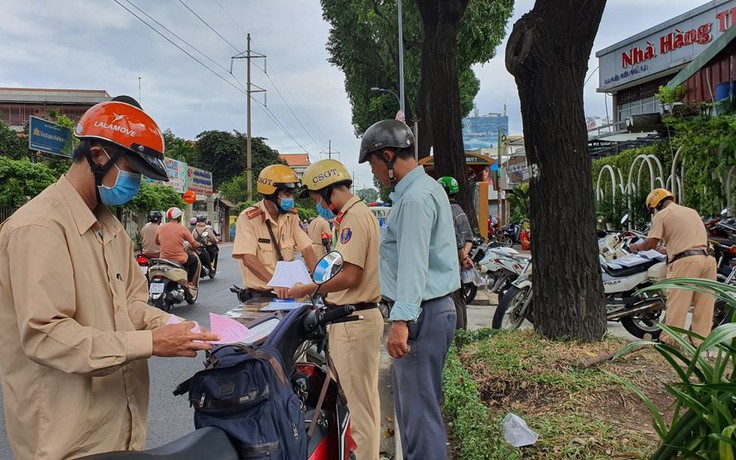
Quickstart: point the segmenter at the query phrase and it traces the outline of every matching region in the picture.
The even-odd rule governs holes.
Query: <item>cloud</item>
[[[11,0],[0,0],[0,63],[0,86],[96,89],[105,89],[112,95],[127,94],[137,97],[140,76],[142,104],[163,127],[172,129],[179,136],[190,138],[205,130],[246,130],[245,95],[187,56],[114,2],[79,0],[22,2]],[[184,0],[192,9],[236,47],[231,47],[176,0],[146,2],[142,0],[130,1],[210,57],[215,64],[162,31],[236,87],[245,84],[245,60],[233,61],[233,76],[229,75],[232,56],[246,48],[245,30],[251,33],[254,50],[269,56],[266,68],[261,60],[254,60],[251,71],[254,84],[267,89],[267,104],[273,115],[296,138],[296,142],[263,113],[258,104],[253,104],[252,131],[254,136],[267,137],[270,145],[282,152],[299,152],[303,145],[316,160],[330,140],[349,170],[355,171],[359,186],[373,184],[370,168],[356,163],[359,140],[355,138],[351,120],[351,108],[344,90],[344,75],[327,62],[328,54],[325,47],[330,27],[323,20],[319,2],[312,0],[273,0],[266,2],[246,2],[235,0]],[[613,0],[608,3],[594,48],[600,49],[702,4],[704,0]],[[503,63],[504,49],[501,45],[494,60],[475,68],[482,84],[476,102],[481,113],[502,111],[505,103],[509,115],[511,133],[522,133],[517,89]],[[585,89],[586,110],[588,114],[604,115],[603,96],[595,92],[598,76],[593,76]],[[533,7],[532,0],[518,0],[508,31],[519,17]],[[119,0],[123,5],[142,16],[127,0]],[[277,93],[276,87],[288,102],[288,107]],[[598,62],[593,58],[589,64],[593,70]],[[259,67],[267,70],[275,86]],[[255,94],[253,98],[263,102],[263,95]]]

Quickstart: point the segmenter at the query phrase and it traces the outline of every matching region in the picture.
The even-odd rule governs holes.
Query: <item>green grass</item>
[[[645,458],[657,447],[658,439],[651,426],[651,417],[639,399],[622,387],[616,379],[604,371],[653,388],[652,397],[662,405],[669,404],[668,396],[654,390],[660,378],[669,378],[671,374],[664,372],[654,353],[638,352],[616,362],[579,371],[577,364],[602,352],[613,352],[622,348],[626,342],[620,339],[608,338],[599,344],[581,344],[571,341],[548,341],[530,330],[493,332],[482,331],[462,334],[457,338],[462,347],[451,351],[445,373],[445,417],[451,432],[455,460],[534,459],[582,459]],[[539,434],[540,438],[534,446],[513,449],[503,438],[502,420],[511,411],[525,419],[530,428]]]

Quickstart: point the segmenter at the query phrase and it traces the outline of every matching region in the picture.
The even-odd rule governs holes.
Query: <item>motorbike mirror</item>
[[[728,212],[728,208],[724,208],[721,212],[720,215],[725,218],[726,216],[727,218]]]
[[[332,251],[325,255],[316,265],[313,275],[313,281],[318,285],[324,284],[341,271],[343,267],[343,256],[337,251]]]
[[[628,223],[629,219],[629,215],[627,212],[622,218],[620,223],[622,224],[620,225],[626,225]]]

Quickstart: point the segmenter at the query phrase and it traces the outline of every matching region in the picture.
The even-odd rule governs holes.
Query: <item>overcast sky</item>
[[[126,0],[117,1],[149,22],[221,76],[222,80],[135,18],[113,0],[0,0],[0,87],[103,89],[112,95],[127,94],[138,98],[140,77],[142,106],[164,129],[169,128],[180,137],[193,138],[203,130],[246,130],[245,96],[241,87],[245,81],[245,60],[234,61],[234,78],[227,75],[232,57],[245,49],[246,31],[251,33],[254,50],[267,55],[267,74],[253,66],[252,82],[268,90],[266,98],[272,120],[257,103],[253,103],[252,134],[267,138],[269,144],[283,153],[309,152],[313,161],[325,156],[329,139],[348,169],[354,170],[359,188],[373,183],[369,167],[356,162],[359,144],[350,121],[351,108],[344,90],[342,73],[327,62],[328,54],[325,48],[329,29],[322,17],[318,0],[183,0],[130,0],[139,8],[208,56],[198,54],[154,23]],[[705,3],[702,0],[609,0],[592,53]],[[509,134],[522,134],[517,90],[503,63],[505,41],[497,52],[498,57],[476,69],[482,85],[475,102],[480,113],[502,112],[505,104],[510,121]],[[594,92],[599,80],[596,73],[585,87],[586,114],[605,116],[604,95]],[[533,0],[518,0],[507,32],[521,15],[533,8]],[[186,8],[185,3],[224,38],[219,36]],[[597,60],[592,55],[589,72],[597,67]],[[263,69],[262,60],[252,61]],[[254,96],[263,103],[263,94]]]

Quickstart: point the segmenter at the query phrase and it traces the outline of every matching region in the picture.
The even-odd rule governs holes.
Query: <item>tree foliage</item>
[[[345,75],[345,86],[352,105],[352,120],[356,134],[360,134],[376,121],[387,118],[393,118],[399,107],[396,99],[392,94],[372,92],[371,87],[377,87],[394,90],[398,94],[399,59],[398,48],[397,4],[395,0],[382,2],[363,0],[322,0],[323,17],[331,26],[327,47],[330,52],[330,62],[340,68]],[[505,25],[513,10],[513,0],[470,0],[465,13],[459,25],[457,67],[461,83],[460,92],[462,115],[467,115],[473,109],[473,101],[481,85],[470,66],[489,61],[495,54],[495,50],[505,35]],[[407,121],[412,120],[421,99],[420,86],[423,33],[420,14],[415,2],[403,2],[404,69],[406,113]],[[425,124],[420,124],[420,136],[432,136]]]
[[[176,206],[181,208],[186,206],[180,194],[175,191],[172,187],[155,183],[149,183],[144,180],[138,193],[130,202],[122,206],[123,209],[129,209],[136,212],[147,213],[154,210],[159,210],[164,211],[170,207]]]
[[[362,188],[364,189],[357,190],[355,194],[361,199],[368,203],[374,202],[378,201],[379,197],[378,191],[374,188]]]
[[[27,158],[17,160],[4,156],[0,156],[0,204],[10,206],[18,206],[24,204],[28,198],[32,198],[56,181],[56,176],[50,168],[44,163],[33,163]]]
[[[20,138],[17,132],[11,129],[0,119],[0,156],[2,156],[17,160],[28,156],[28,141]]]
[[[165,148],[165,153],[167,157],[190,164],[194,164],[197,160],[198,152],[193,141],[187,140],[176,136],[170,129],[166,129],[163,133]]]
[[[213,175],[214,188],[219,189],[221,185],[244,173],[246,169],[246,135],[237,131],[231,132],[213,130],[200,133],[197,137],[196,149],[199,154],[192,160],[192,166],[212,171]],[[257,177],[261,170],[267,166],[281,162],[277,151],[268,146],[263,138],[251,138],[251,148],[253,175],[252,187],[255,187]]]

